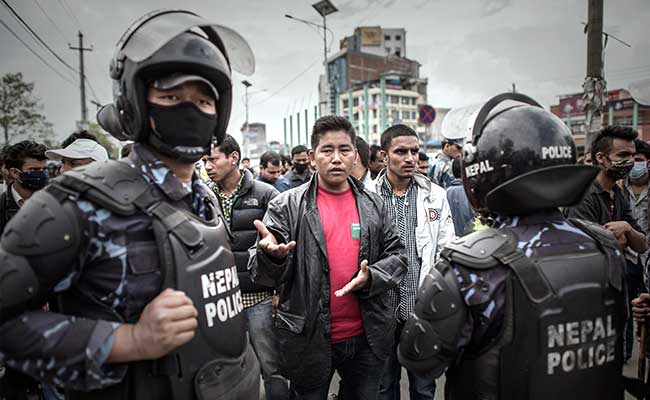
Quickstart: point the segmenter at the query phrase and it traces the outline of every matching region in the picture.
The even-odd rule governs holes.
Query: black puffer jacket
[[[309,183],[282,193],[270,203],[264,222],[269,230],[284,244],[295,239],[297,245],[284,260],[273,260],[258,248],[251,249],[252,256],[250,262],[254,281],[276,286],[280,296],[280,301],[275,322],[275,332],[279,343],[280,367],[283,376],[300,386],[315,387],[327,381],[331,368],[330,320],[330,291],[329,268],[325,238],[316,202],[317,184],[317,173]],[[407,271],[405,251],[394,226],[384,209],[383,201],[379,196],[364,189],[362,183],[355,179],[349,178],[357,205],[361,228],[361,240],[358,260],[368,260],[371,277],[370,286],[350,294],[358,296],[365,335],[373,352],[378,358],[385,360],[393,347],[395,323],[394,310],[387,293],[398,285]]]
[[[257,219],[262,220],[266,212],[269,202],[280,193],[272,186],[254,179],[249,170],[243,169],[244,176],[240,190],[235,200],[231,213],[230,229],[233,236],[232,248],[235,258],[240,284],[240,288],[243,293],[258,292],[272,290],[272,288],[253,283],[248,268],[249,248],[254,245],[257,238],[257,231],[252,222]]]

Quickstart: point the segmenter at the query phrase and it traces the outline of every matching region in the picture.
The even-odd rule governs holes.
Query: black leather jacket
[[[309,184],[282,193],[270,202],[264,221],[269,230],[282,242],[296,241],[296,246],[284,260],[271,259],[260,249],[252,248],[250,263],[254,281],[276,287],[280,295],[280,301],[275,322],[275,329],[279,344],[280,365],[283,376],[302,386],[318,386],[326,381],[331,369],[329,271],[325,238],[316,202],[317,184],[317,174],[314,174]],[[401,243],[393,223],[384,210],[383,200],[378,196],[364,189],[363,184],[354,178],[349,178],[358,209],[361,228],[359,262],[367,258],[372,281],[369,286],[354,293],[358,297],[365,334],[373,353],[381,359],[386,359],[393,346],[395,324],[394,309],[389,299],[388,291],[396,287],[405,275],[407,267],[404,247]]]

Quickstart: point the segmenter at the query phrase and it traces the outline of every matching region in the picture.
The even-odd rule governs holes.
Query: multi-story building
[[[243,139],[241,146],[243,154],[241,158],[246,157],[253,159],[256,159],[267,150],[266,133],[266,125],[262,123],[251,123],[247,124],[243,124],[241,130]]]
[[[320,115],[331,113],[347,116],[351,119],[362,136],[367,135],[370,143],[377,143],[381,133],[386,127],[396,123],[403,123],[412,127],[421,134],[423,140],[429,140],[431,130],[418,122],[420,106],[427,104],[427,79],[420,77],[419,71],[420,65],[417,61],[406,58],[406,32],[403,28],[385,29],[378,27],[360,27],[355,29],[354,34],[343,39],[340,44],[340,51],[329,58],[327,68],[327,80],[322,76],[319,82],[319,97],[321,105]],[[382,104],[385,108],[385,115],[382,116]],[[368,98],[366,102],[366,91]]]
[[[638,130],[640,138],[645,141],[650,141],[650,106],[645,106],[637,102],[626,89],[617,89],[608,91],[607,105],[601,116],[601,124],[604,126],[610,126],[615,125],[632,127]],[[572,132],[579,155],[584,152],[585,144],[585,128],[586,114],[583,108],[583,93],[576,93],[574,94],[560,96],[559,104],[551,106],[551,112],[558,116],[568,125]]]

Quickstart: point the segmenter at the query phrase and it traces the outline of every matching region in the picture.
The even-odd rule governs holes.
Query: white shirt
[[[14,186],[16,185],[11,185],[11,189],[12,195],[18,207],[22,207],[22,204],[23,206],[25,200],[16,190]]]

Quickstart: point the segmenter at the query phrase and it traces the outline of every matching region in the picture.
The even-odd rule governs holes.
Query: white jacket
[[[418,255],[421,260],[421,265],[419,277],[419,286],[421,286],[426,276],[438,260],[441,250],[454,238],[454,229],[452,217],[445,190],[432,182],[423,175],[416,173],[413,178],[418,187],[417,202],[416,246]],[[384,169],[376,178],[374,187],[367,186],[371,190],[379,193],[385,171]]]

